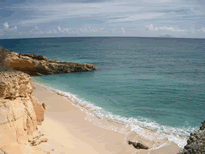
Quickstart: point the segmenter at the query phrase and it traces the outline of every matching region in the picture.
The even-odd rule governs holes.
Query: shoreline
[[[46,103],[48,108],[45,114],[45,120],[38,130],[42,131],[48,139],[48,143],[42,143],[39,147],[54,154],[56,154],[61,152],[66,153],[72,152],[73,154],[78,153],[92,153],[123,154],[131,154],[140,153],[138,154],[170,153],[170,154],[179,152],[183,148],[179,148],[174,142],[170,142],[166,139],[159,141],[155,142],[145,138],[133,132],[131,132],[129,126],[128,126],[103,119],[101,119],[91,114],[87,114],[82,111],[83,106],[79,108],[64,97],[54,92],[48,90],[44,87],[36,83],[34,79],[31,79],[32,83],[38,88],[33,92],[35,97],[42,103]],[[150,148],[148,150],[140,149],[135,149],[132,145],[128,145],[127,140],[135,141],[139,141]],[[48,129],[52,127],[56,129]],[[112,125],[113,130],[110,129]]]

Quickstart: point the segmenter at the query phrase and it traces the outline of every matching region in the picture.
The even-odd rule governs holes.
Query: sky
[[[170,35],[174,37],[185,38],[205,38],[205,0],[0,0],[0,39],[15,38],[27,38],[50,37],[82,37],[108,36],[133,37],[153,37],[166,36]]]

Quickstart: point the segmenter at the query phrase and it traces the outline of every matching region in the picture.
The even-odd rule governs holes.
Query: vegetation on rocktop
[[[8,64],[5,64],[4,60],[7,54],[9,54],[13,51],[3,48],[2,49],[0,44],[0,72],[3,71],[14,71],[14,69],[8,66],[6,65]]]

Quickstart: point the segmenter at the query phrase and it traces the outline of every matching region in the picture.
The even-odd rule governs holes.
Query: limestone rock
[[[16,71],[11,72],[9,71],[0,72],[0,152],[11,153],[26,153],[31,154],[34,152],[25,152],[25,149],[27,149],[30,147],[25,147],[28,142],[28,138],[32,138],[33,134],[37,131],[37,125],[38,121],[42,122],[44,119],[44,114],[45,110],[40,102],[34,97],[32,93],[36,87],[30,83],[30,76],[22,72]]]
[[[47,60],[45,61],[50,60],[46,57],[41,55],[31,54],[26,54],[22,53],[19,55],[23,56],[30,57],[33,59],[42,60]]]
[[[46,138],[40,138],[45,135],[40,133],[42,132],[36,132],[38,133],[34,133],[33,138],[28,140],[28,143],[29,141],[31,146],[36,146],[42,143],[42,142],[46,142],[49,140]]]
[[[43,142],[48,142],[48,139],[46,138],[40,138],[42,139],[35,140],[34,139],[31,143],[32,146],[36,146],[42,143]]]
[[[60,62],[56,60],[51,60],[46,57],[41,55],[31,54],[18,53],[12,52],[8,52],[5,58],[0,60],[3,60],[7,65],[16,70],[18,70],[33,76],[45,75],[54,74],[70,73],[75,72],[85,72],[89,71],[98,70],[98,68],[92,64],[81,63],[65,62]]]
[[[15,71],[15,72],[8,71],[6,72],[0,72],[0,97],[7,99],[14,99],[18,97],[26,97],[30,95],[34,90],[35,87],[30,83],[30,79],[31,80],[29,75],[22,72]]]
[[[35,113],[37,117],[37,122],[41,124],[44,120],[44,116],[45,110],[43,107],[44,106],[40,103],[39,102],[34,96],[35,95],[31,94],[30,98],[32,102]]]

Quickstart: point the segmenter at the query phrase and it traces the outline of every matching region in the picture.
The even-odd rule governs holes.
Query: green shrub
[[[0,71],[12,71],[13,69],[11,67],[7,66],[7,65],[4,61],[4,60],[8,54],[9,54],[13,51],[11,51],[7,49],[5,49],[3,48],[0,52]]]

